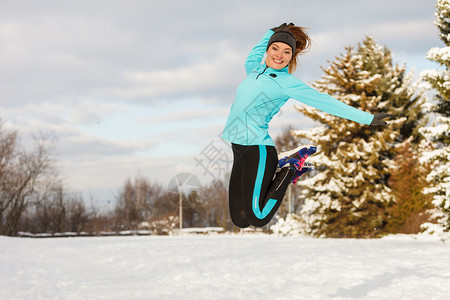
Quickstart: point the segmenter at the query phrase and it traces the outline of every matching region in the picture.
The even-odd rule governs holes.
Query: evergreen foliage
[[[414,151],[409,139],[399,146],[398,152],[391,167],[391,176],[388,183],[392,190],[395,197],[395,203],[389,208],[386,232],[391,233],[406,233],[404,234],[418,233],[422,231],[421,225],[430,219],[429,209],[433,208],[431,201],[432,198],[430,194],[423,194],[428,184],[426,180],[426,176],[429,172],[429,167],[420,163],[418,158],[417,151]]]
[[[437,91],[435,98],[435,102],[430,104],[430,112],[434,114],[435,119],[431,125],[420,130],[421,134],[426,138],[426,142],[422,143],[423,148],[431,148],[431,151],[425,152],[421,159],[422,161],[432,163],[432,170],[427,179],[433,186],[427,191],[434,196],[433,202],[436,207],[439,208],[439,212],[436,216],[440,225],[447,231],[450,231],[450,122],[450,73],[449,69],[450,65],[450,0],[437,0],[436,22],[435,23],[438,28],[440,38],[444,43],[446,47],[438,48],[431,48],[427,54],[427,58],[440,64],[442,70],[427,70],[422,73],[422,77],[429,85],[429,87]]]
[[[310,158],[311,162],[315,163],[319,171],[318,175],[298,183],[304,190],[306,202],[301,214],[305,232],[318,236],[339,237],[376,237],[384,233],[387,222],[390,205],[395,202],[395,198],[388,184],[392,162],[395,152],[395,145],[407,139],[418,141],[420,137],[418,130],[426,121],[421,107],[424,102],[423,94],[417,92],[412,82],[412,74],[405,74],[406,67],[393,63],[390,51],[385,47],[378,45],[372,37],[367,37],[356,47],[346,47],[344,53],[323,70],[325,74],[314,85],[319,91],[327,93],[353,107],[372,113],[389,113],[394,116],[387,126],[367,126],[333,116],[308,107],[298,107],[299,111],[323,124],[321,127],[303,131],[295,131],[294,135],[299,138],[307,138],[318,147],[318,154]]]

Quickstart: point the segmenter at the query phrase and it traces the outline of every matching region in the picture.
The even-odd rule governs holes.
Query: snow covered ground
[[[406,235],[370,240],[342,239],[318,239],[261,235],[216,235],[212,236],[166,236],[92,237],[33,239],[0,237],[0,299],[264,299],[450,299],[450,243],[435,240],[415,239]]]

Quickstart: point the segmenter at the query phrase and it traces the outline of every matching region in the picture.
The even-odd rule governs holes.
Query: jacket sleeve
[[[270,39],[274,32],[272,30],[268,30],[263,37],[253,49],[252,49],[245,62],[245,67],[247,75],[248,74],[254,69],[260,65],[265,53],[267,49],[267,45]]]
[[[373,115],[369,113],[359,110],[340,101],[327,94],[321,93],[315,89],[310,87],[298,79],[291,75],[290,75],[282,86],[283,93],[289,97],[320,110],[327,113],[363,124],[369,125],[373,119]]]

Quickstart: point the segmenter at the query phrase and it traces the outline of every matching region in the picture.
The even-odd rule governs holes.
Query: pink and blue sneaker
[[[307,157],[315,153],[317,149],[317,147],[312,145],[303,145],[293,150],[284,152],[279,154],[278,157],[279,163],[278,161],[279,168],[281,168],[285,165],[289,163],[295,165],[295,167],[300,171],[304,164]]]
[[[291,182],[296,185],[298,178],[307,172],[314,170],[315,168],[313,164],[305,162],[308,156],[313,154],[317,151],[317,147],[312,145],[303,145],[293,150],[281,153],[278,155],[279,163],[278,162],[279,168],[281,168],[288,164],[292,167],[291,168],[295,169],[295,173]]]
[[[298,179],[304,174],[311,171],[315,170],[315,166],[311,163],[307,162],[305,162],[303,166],[300,170],[298,169],[296,170],[294,175],[291,181],[291,183],[293,183],[295,185]]]

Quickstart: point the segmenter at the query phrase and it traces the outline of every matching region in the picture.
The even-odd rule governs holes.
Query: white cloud
[[[159,116],[140,120],[140,122],[147,123],[175,122],[180,122],[200,120],[205,119],[217,118],[217,117],[221,118],[225,120],[230,109],[220,109],[214,108],[216,109],[204,109],[200,110],[184,109],[181,111],[170,112],[166,114]]]
[[[116,141],[107,139],[103,139],[87,135],[80,135],[61,139],[59,140],[57,150],[64,154],[64,159],[71,159],[76,156],[80,156],[101,159],[107,156],[116,155],[133,155],[141,151],[146,151],[152,148],[156,144],[152,142],[143,140],[139,142],[129,141]]]
[[[193,64],[183,65],[169,69],[160,69],[148,71],[139,70],[126,72],[125,76],[127,81],[131,87],[108,88],[100,91],[96,94],[105,97],[134,98],[148,97],[153,98],[162,98],[177,95],[181,97],[197,96],[217,89],[222,90],[227,88],[232,89],[239,80],[243,78],[244,71],[241,76],[236,76],[236,70],[239,70],[242,65],[242,57],[226,47],[217,47],[218,56]]]

